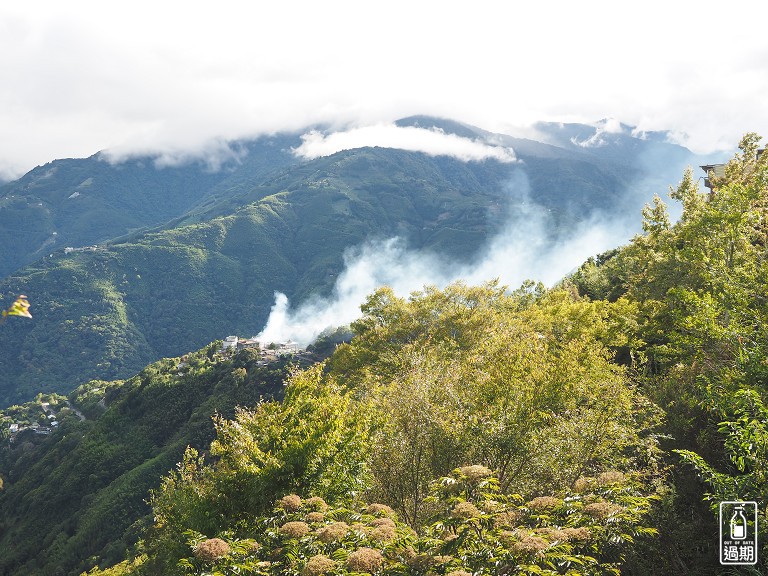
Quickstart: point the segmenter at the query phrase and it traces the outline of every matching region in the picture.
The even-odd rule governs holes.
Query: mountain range
[[[103,152],[85,159],[56,160],[0,187],[0,296],[9,304],[17,294],[26,294],[32,303],[33,321],[10,323],[0,329],[0,407],[30,399],[40,392],[67,392],[88,380],[126,378],[158,358],[176,356],[229,334],[254,335],[266,322],[277,291],[286,294],[293,303],[330,294],[345,268],[348,251],[372,241],[398,237],[413,251],[435,254],[456,266],[478,259],[494,236],[529,215],[531,205],[546,216],[545,240],[552,243],[571,235],[592,218],[620,221],[629,216],[635,223],[641,206],[677,180],[684,166],[708,161],[669,141],[665,133],[638,134],[626,126],[539,123],[536,140],[492,133],[452,120],[418,116],[397,121],[399,128],[417,128],[471,142],[514,150],[515,162],[490,158],[470,161],[423,151],[371,146],[347,149],[310,159],[299,155],[303,131],[223,144],[214,156],[171,162],[155,155],[116,160]]]

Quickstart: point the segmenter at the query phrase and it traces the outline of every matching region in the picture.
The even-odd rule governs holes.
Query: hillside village
[[[12,407],[6,410],[4,417],[0,418],[0,437],[7,438],[9,444],[14,444],[22,433],[30,432],[36,436],[47,436],[56,431],[62,419],[68,415],[73,414],[81,420],[87,419],[67,398],[56,394],[41,395],[33,402],[27,403],[23,406]],[[243,350],[257,350],[261,358],[255,363],[261,367],[287,358],[305,366],[316,361],[315,355],[292,341],[276,342],[262,342],[255,338],[242,338],[234,335],[224,338],[217,354],[222,359],[228,358]],[[181,357],[175,369],[181,374],[188,366],[188,355]],[[103,397],[99,404],[106,409]]]
[[[260,351],[261,359],[256,364],[263,366],[276,361],[287,356],[292,357],[299,361],[304,360],[312,360],[310,352],[303,348],[300,348],[297,342],[289,340],[282,342],[265,342],[259,341],[256,337],[248,338],[241,338],[235,335],[224,338],[220,351],[221,355],[230,355],[240,351],[248,349]]]
[[[38,436],[46,436],[57,430],[62,419],[71,414],[75,415],[82,421],[86,417],[66,399],[57,395],[41,396],[34,402],[16,408],[12,407],[6,411],[6,416],[1,420],[8,425],[6,432],[9,444],[13,444],[22,433],[29,431]]]

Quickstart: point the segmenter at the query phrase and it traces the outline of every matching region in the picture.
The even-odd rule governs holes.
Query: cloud
[[[508,147],[490,145],[484,142],[446,133],[438,129],[429,129],[414,127],[403,127],[392,124],[377,124],[372,126],[355,128],[326,135],[318,131],[312,131],[302,136],[302,144],[293,151],[298,156],[309,159],[325,156],[344,150],[370,146],[393,148],[425,153],[431,156],[449,156],[465,161],[477,161],[492,159],[504,162],[515,162],[516,158],[513,150]]]
[[[225,164],[238,163],[248,154],[246,149],[236,143],[226,141],[219,138],[215,138],[200,143],[194,147],[167,147],[158,151],[149,146],[145,149],[138,149],[134,147],[124,147],[120,146],[106,150],[99,154],[102,159],[112,164],[118,164],[134,157],[147,155],[153,157],[155,166],[159,169],[170,167],[176,167],[195,162],[202,162],[207,170],[211,172],[218,172]]]
[[[497,278],[513,290],[529,279],[552,286],[588,258],[629,239],[633,226],[625,220],[597,215],[585,221],[565,236],[553,236],[553,223],[548,211],[530,200],[528,177],[521,166],[507,184],[507,194],[516,207],[499,233],[492,237],[474,260],[468,264],[453,262],[438,254],[412,249],[400,238],[372,241],[348,250],[344,255],[344,269],[328,297],[314,297],[292,309],[285,294],[276,293],[276,300],[266,324],[258,338],[266,342],[292,340],[306,346],[326,329],[348,324],[360,316],[360,306],[376,288],[386,285],[392,287],[396,294],[404,297],[426,285],[443,286],[460,279],[473,285]]]
[[[571,138],[571,142],[575,145],[585,148],[593,148],[607,145],[609,142],[604,135],[609,135],[626,133],[627,131],[620,121],[614,118],[608,118],[595,124],[596,131],[591,137],[581,140],[575,138]],[[637,132],[637,128],[633,131]]]
[[[755,105],[755,95],[768,91],[764,62],[768,52],[762,21],[704,0],[695,6],[653,0],[628,21],[618,5],[604,3],[598,8],[561,0],[548,3],[470,5],[459,3],[436,10],[430,5],[394,0],[369,7],[336,2],[240,3],[214,6],[210,3],[136,0],[129,5],[87,0],[0,3],[0,68],[4,73],[0,97],[0,174],[17,175],[57,158],[84,157],[112,147],[182,155],[216,138],[227,140],[302,129],[312,125],[359,126],[420,114],[452,118],[497,132],[542,121],[587,122],[610,116],[644,131],[672,130],[683,144],[697,151],[732,150],[746,131],[768,134],[768,108]]]

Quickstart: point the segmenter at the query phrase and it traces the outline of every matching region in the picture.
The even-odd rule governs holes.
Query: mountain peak
[[[415,115],[404,118],[395,121],[395,125],[399,127],[411,127],[427,129],[436,129],[448,134],[453,134],[460,137],[472,139],[476,138],[481,135],[480,130],[470,126],[453,120],[425,115]]]

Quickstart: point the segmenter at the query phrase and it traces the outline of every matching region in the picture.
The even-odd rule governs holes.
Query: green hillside
[[[100,243],[134,231],[160,225],[187,212],[200,204],[234,193],[246,182],[250,188],[270,172],[298,161],[289,151],[298,141],[298,136],[277,136],[251,141],[233,143],[222,150],[212,152],[213,158],[193,160],[177,165],[163,165],[159,158],[141,157],[111,164],[103,153],[88,158],[57,160],[36,168],[18,180],[0,186],[0,279],[26,264],[67,247],[81,247]]]
[[[0,538],[1,566],[10,574],[128,575],[255,574],[493,575],[720,574],[717,504],[731,500],[756,500],[759,509],[757,563],[742,573],[764,573],[768,556],[765,510],[768,462],[768,307],[766,303],[768,227],[768,156],[757,157],[758,136],[748,134],[711,195],[703,193],[689,170],[670,196],[682,205],[682,217],[673,225],[659,196],[643,209],[642,232],[626,245],[590,260],[552,290],[529,282],[514,291],[500,285],[429,287],[403,298],[384,286],[369,296],[351,329],[356,335],[322,363],[291,372],[282,388],[282,372],[259,364],[258,355],[246,351],[229,359],[215,359],[212,346],[186,358],[161,361],[123,383],[95,382],[76,391],[68,400],[83,411],[84,421],[64,408],[61,396],[41,397],[35,404],[7,409],[2,416],[16,422],[46,419],[41,401],[61,419],[60,429],[40,441],[3,447]],[[266,197],[258,205],[278,212],[279,195]],[[83,492],[79,515],[67,493]],[[99,529],[115,526],[102,540]],[[186,232],[208,230],[198,223]]]
[[[183,359],[166,359],[146,367],[128,381],[92,381],[66,396],[42,396],[31,403],[0,411],[3,445],[0,449],[0,472],[6,488],[0,492],[0,574],[53,574],[61,567],[77,572],[92,563],[90,557],[118,562],[151,520],[146,500],[149,489],[158,487],[159,479],[179,461],[188,445],[204,450],[214,437],[212,415],[234,416],[236,406],[257,404],[262,399],[281,398],[288,359],[260,367],[260,357],[246,350],[231,359],[216,356],[219,346],[215,343]],[[48,415],[55,414],[60,426],[47,436],[29,429],[10,436],[8,422],[15,422],[23,428],[42,419],[48,428]]]
[[[396,236],[406,239],[413,249],[432,251],[467,263],[527,197],[507,184],[524,166],[487,161],[479,164],[397,150],[373,148],[343,152],[294,167],[247,192],[221,200],[170,228],[104,244],[95,249],[65,253],[59,251],[13,274],[0,283],[0,293],[10,298],[23,292],[33,304],[33,320],[0,332],[0,406],[31,398],[38,392],[66,392],[85,380],[125,378],[156,358],[174,356],[231,333],[256,334],[265,323],[277,289],[299,302],[314,294],[327,294],[343,268],[343,252],[368,240]],[[584,213],[591,206],[606,206],[625,184],[606,172],[595,185],[588,179],[598,168],[586,162],[552,160],[538,172],[558,171],[561,194],[548,180],[541,201],[552,207],[552,237],[567,229],[579,218],[577,213],[564,209],[566,200],[577,194]]]

